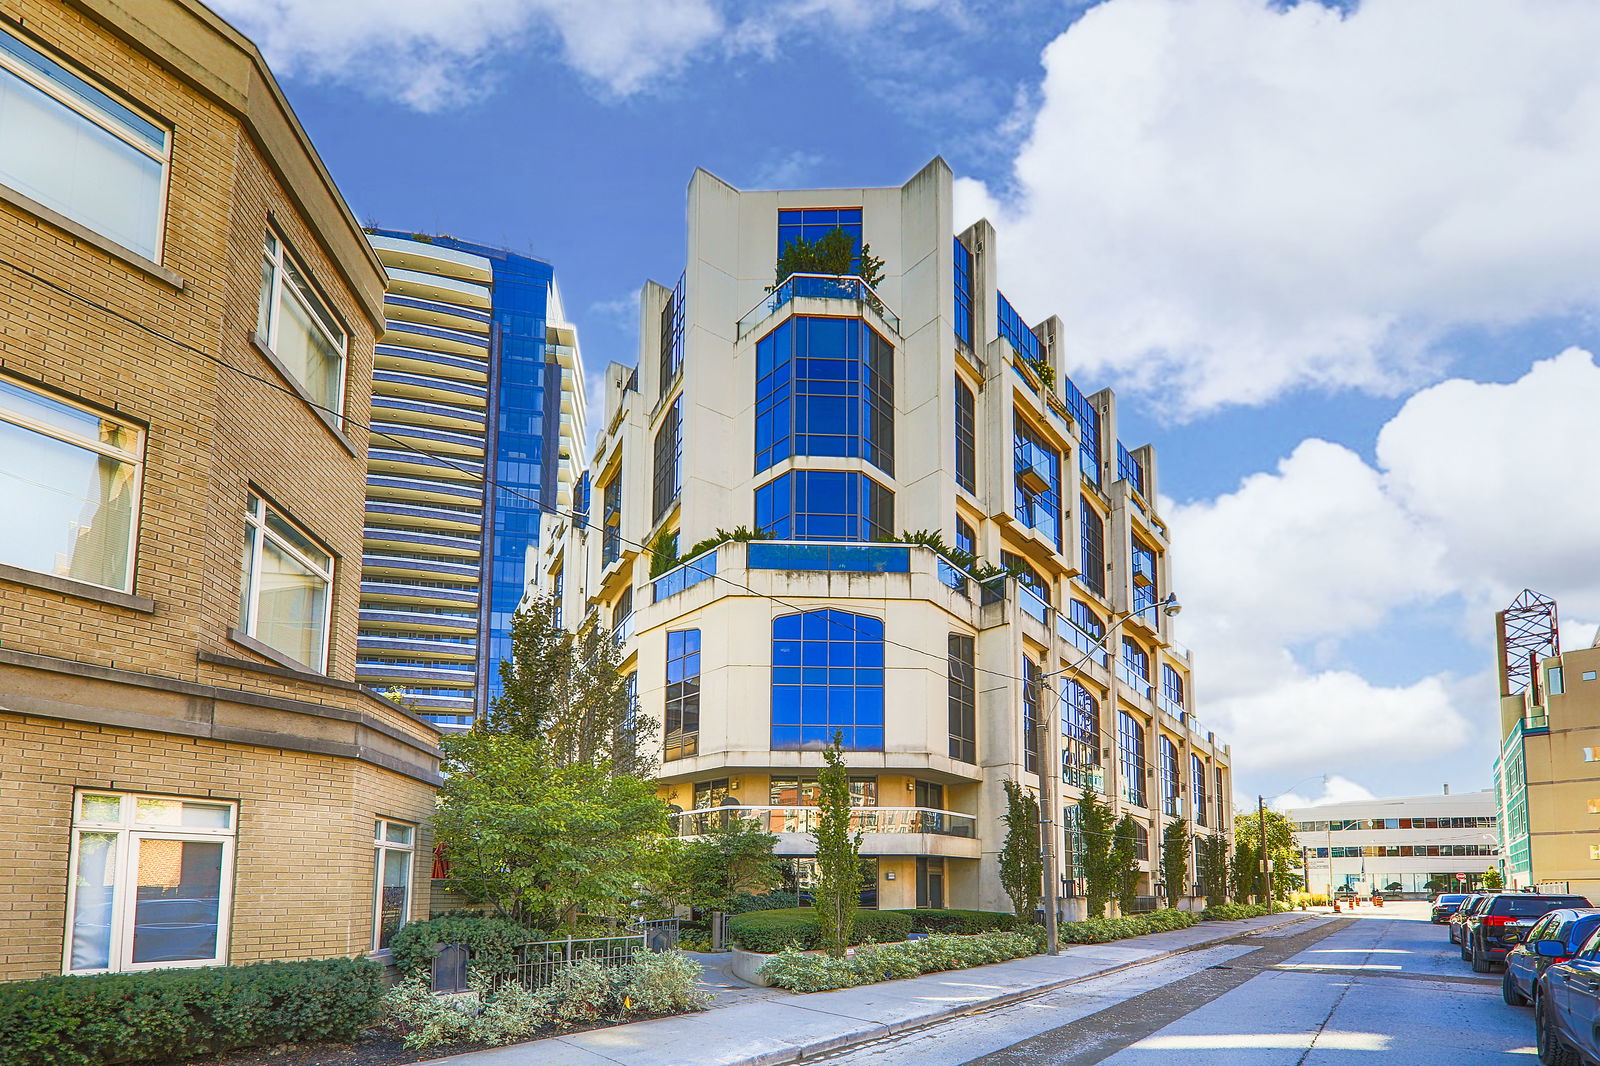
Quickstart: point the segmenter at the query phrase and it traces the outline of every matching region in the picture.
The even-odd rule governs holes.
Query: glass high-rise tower
[[[583,376],[575,329],[565,321],[552,267],[540,260],[451,238],[378,230],[369,238],[389,273],[383,336],[378,340],[374,379],[357,680],[399,698],[443,728],[465,728],[499,691],[498,662],[509,654],[511,619],[525,590],[528,559],[538,544],[541,512],[572,507],[584,434]]]

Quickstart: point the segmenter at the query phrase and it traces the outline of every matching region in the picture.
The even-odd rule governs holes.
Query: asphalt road
[[[973,1014],[825,1058],[829,1063],[868,1066],[1082,1066],[1094,1063],[1139,1066],[1535,1066],[1531,1013],[1502,1003],[1499,975],[1474,975],[1420,904],[1398,904],[1376,912],[1363,907],[1354,917],[1327,916],[1080,984],[1026,1002]]]

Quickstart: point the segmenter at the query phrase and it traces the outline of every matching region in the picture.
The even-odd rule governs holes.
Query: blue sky
[[[1027,319],[1064,316],[1072,375],[1083,388],[1118,387],[1126,441],[1157,443],[1173,532],[1183,639],[1197,649],[1200,715],[1234,744],[1240,792],[1318,796],[1326,774],[1334,797],[1487,787],[1493,750],[1492,613],[1527,583],[1559,598],[1573,639],[1587,644],[1600,617],[1600,572],[1586,562],[1600,510],[1600,476],[1585,462],[1600,385],[1594,350],[1600,216],[1591,187],[1600,164],[1600,12],[1569,0],[1370,0],[1358,7],[1248,0],[1105,0],[1101,3],[820,0],[778,8],[719,0],[599,0],[579,7],[543,0],[218,0],[218,9],[259,40],[358,218],[387,227],[445,233],[534,253],[553,262],[592,374],[610,360],[635,361],[633,298],[645,277],[671,282],[681,268],[684,185],[700,165],[743,187],[899,184],[937,153],[959,174],[958,210],[997,223],[1006,291]]]

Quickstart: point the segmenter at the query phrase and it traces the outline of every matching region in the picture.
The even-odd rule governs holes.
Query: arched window
[[[1131,805],[1146,807],[1145,769],[1146,765],[1145,738],[1143,727],[1127,711],[1119,711],[1118,722],[1119,762],[1122,779],[1123,796]]]
[[[1078,751],[1070,751],[1076,764],[1086,766],[1098,766],[1100,762],[1100,714],[1098,701],[1093,694],[1075,679],[1067,679],[1062,686],[1060,701],[1061,728],[1063,736],[1078,743]]]
[[[1178,749],[1172,740],[1163,735],[1159,742],[1159,771],[1163,813],[1170,817],[1178,817],[1180,808],[1179,791],[1180,775]]]
[[[771,749],[776,750],[821,750],[839,733],[845,750],[882,751],[884,747],[884,623],[880,619],[829,609],[819,609],[774,618],[772,642]]]

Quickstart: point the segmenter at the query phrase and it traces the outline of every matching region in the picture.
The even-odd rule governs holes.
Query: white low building
[[[1498,865],[1496,798],[1492,789],[1477,792],[1377,799],[1296,808],[1285,812],[1295,826],[1298,843],[1305,849],[1311,891],[1353,889],[1365,896],[1375,890],[1384,894],[1425,896],[1444,891],[1468,891],[1477,889],[1487,868]]]

